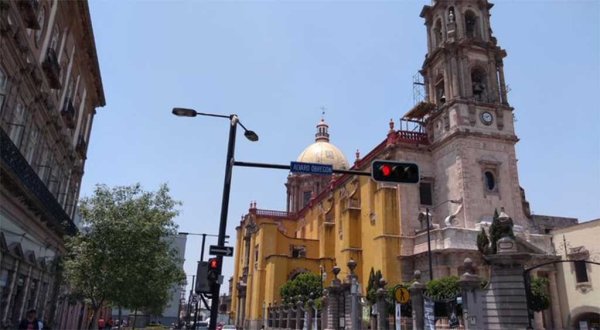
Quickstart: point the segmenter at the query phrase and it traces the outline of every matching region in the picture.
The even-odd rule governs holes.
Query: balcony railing
[[[2,173],[3,179],[2,184],[8,187],[11,181],[14,181],[13,188],[21,190],[23,195],[27,197],[26,202],[33,207],[37,209],[44,219],[48,222],[49,226],[54,228],[59,233],[65,232],[73,236],[77,230],[72,220],[54,196],[25,159],[6,133],[0,127],[0,167],[2,172],[6,171],[6,177],[4,177],[5,173]]]
[[[61,89],[60,76],[60,70],[61,70],[57,55],[54,49],[49,47],[46,54],[46,57],[42,65],[42,67],[48,80],[49,84],[52,89]]]
[[[284,211],[269,210],[257,209],[256,211],[256,215],[258,216],[276,218],[292,218],[296,215],[293,213],[291,213]]]
[[[64,120],[67,127],[72,129],[75,128],[75,109],[72,101],[69,97],[65,102],[63,107],[61,111],[61,115],[62,115]]]
[[[37,14],[39,6],[39,0],[20,0],[18,2],[20,11],[24,21],[27,28],[37,30],[41,28],[37,20]]]
[[[428,138],[426,133],[415,132],[409,131],[398,131],[398,142],[413,143],[423,144],[427,144],[429,143]]]

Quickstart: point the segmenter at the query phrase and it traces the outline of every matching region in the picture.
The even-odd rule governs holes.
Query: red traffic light
[[[383,164],[382,166],[381,164],[380,170],[383,175],[383,176],[388,177],[390,176],[392,172],[392,167],[387,164]]]
[[[217,258],[210,258],[208,261],[208,265],[210,269],[214,269],[215,271],[218,267],[218,262]]]
[[[405,183],[418,183],[420,178],[418,165],[413,163],[409,163],[381,160],[377,160],[372,163],[371,170],[371,176],[374,181],[382,182]]]

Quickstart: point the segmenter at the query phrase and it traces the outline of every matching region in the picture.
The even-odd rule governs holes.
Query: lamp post
[[[225,242],[225,234],[226,230],[229,200],[231,185],[231,179],[234,160],[235,142],[236,133],[238,124],[244,129],[244,136],[249,140],[253,142],[258,141],[259,137],[256,133],[246,128],[240,121],[236,114],[224,115],[198,112],[192,109],[180,108],[173,108],[172,113],[177,116],[192,117],[196,117],[197,115],[213,117],[226,118],[230,121],[228,144],[225,167],[225,173],[221,211],[218,238],[218,246],[224,246]],[[212,291],[212,297],[210,319],[209,329],[213,330],[216,329],[218,313],[220,286],[218,281]],[[222,264],[223,256],[217,256],[218,268],[218,273],[220,277],[222,273]]]
[[[430,231],[431,227],[430,218],[430,209],[426,208],[427,229],[428,259],[429,269],[429,273],[430,281],[433,280],[433,274],[432,259],[431,248]],[[431,210],[433,210],[442,205],[448,202],[455,204],[459,204],[462,203],[462,199],[458,200],[446,200],[442,202],[439,203],[431,208]]]

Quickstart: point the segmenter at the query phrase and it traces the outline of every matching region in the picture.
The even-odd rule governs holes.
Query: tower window
[[[442,26],[441,21],[442,20],[438,19],[433,30],[435,42],[435,46],[437,47],[441,46],[443,38],[442,30]]]
[[[484,175],[485,183],[486,187],[488,191],[495,191],[496,189],[496,180],[494,174],[490,171],[485,171]]]
[[[437,81],[435,86],[436,100],[438,105],[442,105],[445,103],[446,99],[445,93],[444,80],[443,76],[440,75],[436,81]]]
[[[478,19],[476,15],[471,11],[467,11],[465,14],[465,26],[466,36],[469,38],[473,38],[478,36],[477,29],[478,31]]]
[[[486,72],[480,68],[477,67],[472,70],[471,74],[472,92],[475,99],[479,101],[484,101],[486,93],[487,87],[486,76]]]
[[[587,272],[587,266],[585,262],[583,261],[575,261],[575,267],[576,279],[577,283],[589,282],[589,280]]]

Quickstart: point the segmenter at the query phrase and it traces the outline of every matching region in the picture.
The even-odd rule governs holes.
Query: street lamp
[[[190,117],[196,117],[197,115],[213,117],[227,118],[230,122],[229,136],[225,167],[225,173],[221,211],[218,239],[218,246],[224,246],[225,242],[225,235],[227,224],[227,220],[229,200],[231,185],[231,179],[234,160],[235,142],[236,133],[238,124],[244,129],[244,136],[249,140],[253,142],[258,141],[259,137],[256,133],[246,128],[240,121],[236,114],[225,115],[205,113],[198,112],[192,109],[182,108],[173,108],[172,113],[177,116]],[[218,281],[212,291],[212,297],[209,329],[216,329],[218,313],[220,286]],[[218,273],[220,277],[222,273],[222,264],[223,256],[217,256],[218,264]]]
[[[427,230],[427,235],[428,253],[429,273],[430,281],[433,280],[433,275],[432,258],[431,249],[430,230],[431,226],[430,221],[430,209],[426,208]],[[431,210],[433,210],[442,205],[446,203],[460,204],[462,203],[462,199],[458,199],[460,200],[446,200],[442,202],[439,203],[431,208]]]

